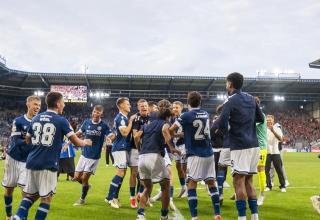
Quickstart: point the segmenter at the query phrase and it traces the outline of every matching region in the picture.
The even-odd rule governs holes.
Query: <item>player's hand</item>
[[[135,114],[131,116],[129,120],[131,121],[131,122],[135,120],[137,116],[137,114]]]
[[[176,154],[181,155],[182,154],[180,150],[178,150],[175,148],[170,148],[170,152],[173,154]]]
[[[92,141],[89,139],[84,139],[85,146],[92,146]]]
[[[68,149],[68,145],[70,144],[66,143],[67,144],[63,145],[62,150],[62,152],[66,152]]]

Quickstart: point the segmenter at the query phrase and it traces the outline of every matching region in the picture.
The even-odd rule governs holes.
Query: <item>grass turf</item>
[[[286,170],[290,183],[287,193],[281,193],[277,186],[277,178],[275,181],[276,185],[272,192],[266,192],[265,204],[259,208],[260,219],[265,220],[296,220],[305,219],[307,220],[320,219],[320,216],[313,209],[310,200],[311,195],[320,194],[320,177],[318,173],[320,162],[315,153],[287,153],[285,156],[285,164]],[[65,181],[65,175],[61,175],[58,182],[57,193],[54,197],[47,220],[67,220],[72,219],[83,220],[87,219],[124,220],[132,220],[136,218],[136,210],[129,207],[129,197],[128,174],[122,186],[120,196],[122,207],[118,210],[110,208],[104,201],[111,180],[115,173],[115,168],[111,166],[105,167],[104,158],[102,158],[96,173],[90,180],[92,187],[87,195],[86,205],[79,207],[73,207],[72,204],[80,197],[81,189],[81,185],[74,182]],[[213,219],[211,201],[203,186],[199,184],[198,195],[198,212],[201,220]],[[224,220],[237,219],[237,212],[235,208],[235,202],[228,199],[234,190],[228,187],[224,192],[225,199],[222,208],[222,216]],[[174,199],[176,205],[182,214],[186,219],[191,219],[188,208],[187,199]],[[160,211],[160,202],[156,202],[153,208],[146,208],[146,215],[147,219],[159,219]],[[17,188],[14,193],[13,208],[14,214],[17,209],[21,199],[20,189]],[[4,201],[1,196],[0,209],[0,220],[5,218]],[[37,202],[31,209],[29,215],[29,219],[34,219],[35,212],[38,204]],[[0,161],[0,177],[2,180],[4,165],[4,161]],[[176,188],[180,187],[176,172],[174,174],[174,184]],[[232,184],[230,175],[228,175],[227,183]],[[255,185],[258,186],[257,177],[255,177]],[[3,188],[1,188],[0,193],[3,196]],[[179,189],[175,189],[176,196]],[[247,206],[247,213],[249,217],[249,210]],[[154,189],[160,188],[156,185]]]

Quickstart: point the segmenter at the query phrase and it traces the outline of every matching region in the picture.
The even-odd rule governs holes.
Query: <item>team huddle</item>
[[[112,154],[116,170],[106,195],[105,201],[111,208],[120,209],[119,194],[128,168],[130,168],[129,186],[130,190],[130,206],[137,210],[137,220],[143,220],[148,218],[146,210],[156,200],[161,199],[160,220],[174,219],[168,212],[176,210],[173,200],[173,182],[172,159],[176,160],[176,167],[181,187],[178,198],[188,197],[189,210],[193,220],[198,220],[198,208],[197,186],[199,182],[205,182],[212,204],[213,219],[222,220],[220,208],[223,202],[223,184],[226,178],[227,166],[231,166],[238,220],[246,220],[246,207],[247,201],[251,212],[251,220],[258,220],[258,203],[263,204],[266,179],[265,171],[267,140],[267,132],[272,132],[275,138],[274,143],[282,138],[282,133],[275,128],[271,117],[264,115],[259,106],[260,100],[242,91],[243,76],[237,72],[228,75],[226,85],[229,97],[218,109],[218,115],[212,122],[208,113],[201,109],[201,94],[197,92],[189,92],[187,98],[188,111],[183,112],[184,105],[181,101],[170,102],[164,99],[156,103],[141,99],[137,103],[138,113],[129,116],[131,109],[130,100],[125,97],[118,98],[116,102],[119,112],[115,118],[112,130],[102,119],[104,108],[100,105],[94,106],[91,117],[83,122],[78,131],[74,131],[67,120],[62,115],[65,104],[62,95],[56,92],[48,93],[45,100],[47,107],[45,112],[40,113],[41,99],[35,95],[27,98],[28,113],[14,119],[10,142],[5,164],[5,173],[2,184],[5,188],[4,196],[7,219],[27,219],[28,211],[36,200],[41,200],[34,219],[41,220],[47,217],[56,187],[59,157],[61,152],[65,151],[70,144],[81,148],[82,152],[77,164],[73,180],[82,184],[81,197],[73,204],[77,206],[84,205],[90,188],[89,179],[96,171],[103,147],[108,142],[112,142]],[[12,199],[13,189],[19,185],[23,190],[23,198],[16,213],[12,213]],[[260,196],[258,201],[252,178],[255,173],[259,173]],[[155,197],[151,197],[153,185],[159,183],[162,189]],[[281,187],[285,190],[284,178]],[[271,188],[270,178],[267,186]],[[274,167],[278,170],[282,167]]]

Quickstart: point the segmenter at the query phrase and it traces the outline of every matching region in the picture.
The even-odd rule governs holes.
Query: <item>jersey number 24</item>
[[[198,119],[197,119],[193,121],[193,126],[197,128],[196,132],[194,136],[194,139],[197,140],[203,140],[207,138],[210,138],[209,120],[209,119],[206,120],[205,125],[204,125],[202,120]]]

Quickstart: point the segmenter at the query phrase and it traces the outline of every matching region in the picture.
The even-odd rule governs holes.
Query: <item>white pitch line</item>
[[[176,209],[174,213],[175,219],[178,220],[185,220],[184,216],[182,214],[176,206]]]

